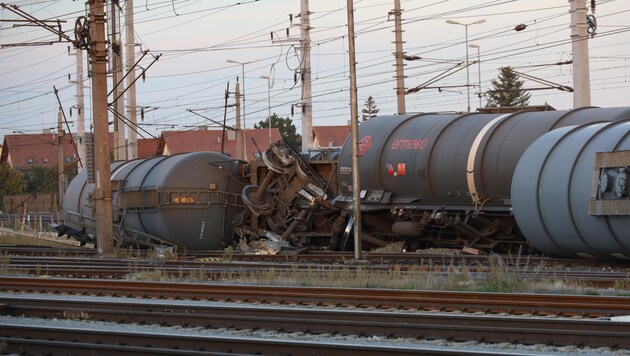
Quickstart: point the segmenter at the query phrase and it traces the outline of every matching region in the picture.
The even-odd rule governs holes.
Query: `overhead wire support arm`
[[[225,125],[220,123],[220,122],[214,120],[195,112],[195,111],[191,109],[187,109],[187,111],[191,113],[201,117],[219,126],[219,127],[223,127],[230,130],[235,131],[236,131],[236,129],[230,126]]]
[[[140,61],[147,55],[149,51],[145,50],[140,58],[134,64],[114,87],[109,91],[107,95],[108,97],[115,91],[117,87],[123,83],[126,78],[135,68],[139,66]],[[142,71],[140,76],[139,76],[122,91],[119,96],[114,99],[111,103],[107,103],[110,105],[121,97],[140,77],[144,77],[144,75],[149,68],[160,58],[162,54],[157,55],[147,68]]]
[[[561,91],[572,92],[574,91],[574,89],[568,86],[563,85],[552,82],[547,80],[523,73],[517,71],[513,71],[513,72],[526,79],[548,86],[548,88],[540,88],[543,89],[557,89]]]
[[[147,138],[140,134],[137,129],[141,130],[151,137],[155,139],[156,137],[149,132],[143,128],[138,124],[134,123],[123,115],[119,113],[112,108],[108,106],[108,111],[112,113],[113,114],[115,118],[119,118],[122,119],[127,126],[128,127],[139,135],[143,138]]]
[[[410,89],[406,90],[405,93],[406,94],[414,93],[427,88],[432,84],[443,78],[447,77],[460,71],[473,64],[474,63],[468,63],[470,64],[457,68],[463,64],[463,62],[458,62],[455,66],[448,69],[422,84]]]
[[[57,42],[53,41],[49,41],[51,42],[36,42],[22,43],[18,43],[0,44],[0,48],[19,47],[39,46],[52,45]]]
[[[0,19],[0,22],[15,23],[32,23],[32,21],[30,20],[10,19]],[[66,23],[68,21],[64,20],[40,20],[41,22],[46,23],[54,23],[56,24],[62,22],[62,23]]]
[[[61,30],[61,23],[65,23],[67,21],[57,20],[42,20],[38,19],[27,13],[23,11],[16,5],[8,5],[4,3],[0,3],[0,7],[8,10],[14,13],[30,22],[38,25],[54,34],[59,36],[59,42],[68,41],[66,42],[75,43],[72,39]],[[53,22],[57,24],[58,29],[55,28],[49,25],[48,22]]]

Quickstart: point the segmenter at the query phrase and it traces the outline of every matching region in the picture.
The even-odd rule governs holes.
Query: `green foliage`
[[[26,189],[27,193],[35,194],[58,193],[59,181],[59,175],[58,168],[53,166],[43,167],[37,166],[32,168],[29,172],[24,173],[24,178],[27,183],[27,187]],[[64,172],[66,176],[66,182],[71,181],[77,174],[77,162],[73,162],[65,164]]]
[[[66,176],[66,180],[67,182],[71,182],[78,173],[78,161],[74,161],[76,162],[66,163],[64,166],[64,171]]]
[[[2,197],[9,195],[17,195],[24,194],[26,190],[27,184],[20,173],[16,170],[12,168],[6,163],[2,163],[0,166],[0,207],[2,207]]]
[[[499,68],[499,74],[498,78],[491,81],[493,88],[486,93],[488,99],[486,107],[514,107],[527,106],[532,95],[525,90],[523,88],[524,81],[520,80],[518,75],[510,66]]]
[[[288,118],[283,118],[274,113],[270,118],[272,128],[278,128],[283,138],[288,142],[295,147],[299,148],[301,139],[301,136],[297,134],[295,125],[293,123],[292,119]],[[254,129],[269,128],[268,120],[261,120],[259,123],[254,125]]]
[[[362,110],[362,121],[366,121],[372,117],[376,117],[379,110],[377,107],[375,102],[372,96],[369,96],[365,102],[365,106]]]
[[[27,183],[27,193],[33,194],[58,193],[58,169],[55,167],[44,167],[36,166],[24,174],[24,177]]]

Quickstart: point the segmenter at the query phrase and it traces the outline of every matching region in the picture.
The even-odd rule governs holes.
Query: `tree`
[[[366,101],[365,104],[365,108],[362,109],[362,121],[366,121],[372,117],[376,117],[379,110],[377,107],[375,102],[372,96],[369,96]]]
[[[40,194],[51,193],[58,193],[59,188],[58,187],[59,178],[58,169],[55,167],[44,167],[36,166],[24,174],[24,178],[27,183],[27,193],[33,194],[42,193]]]
[[[292,145],[299,148],[301,139],[301,135],[297,134],[295,126],[290,118],[283,118],[274,113],[270,118],[272,128],[278,128],[283,138]],[[268,120],[261,120],[259,123],[254,125],[254,128],[257,129],[269,128]]]
[[[520,80],[518,75],[510,66],[499,68],[498,80],[496,79],[492,80],[491,83],[494,89],[490,90],[485,95],[489,98],[485,107],[503,107],[526,106],[528,105],[531,94],[524,90],[523,87],[524,81]]]
[[[2,206],[3,197],[9,195],[15,195],[24,194],[26,189],[27,185],[20,172],[12,168],[6,163],[2,163],[0,166],[0,209]]]
[[[37,166],[32,168],[29,172],[24,173],[23,177],[27,184],[26,192],[32,194],[44,194],[48,193],[55,194],[59,193],[59,183],[60,175],[57,166],[51,166],[45,167]],[[64,163],[64,173],[66,182],[70,182],[78,173],[77,162]]]

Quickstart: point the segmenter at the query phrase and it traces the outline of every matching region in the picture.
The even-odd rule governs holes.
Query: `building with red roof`
[[[21,171],[28,171],[33,167],[57,167],[59,155],[57,134],[50,133],[40,134],[21,134],[5,135],[0,156],[0,162],[6,162],[12,167]],[[146,158],[158,155],[168,155],[186,152],[208,151],[221,152],[222,146],[223,130],[212,130],[202,129],[191,131],[164,131],[159,138],[143,139],[138,139],[138,158]],[[350,126],[313,126],[313,147],[341,147],[351,131]],[[244,132],[246,139],[247,160],[252,160],[258,158],[258,152],[267,149],[269,145],[269,129],[249,129]],[[243,159],[243,157],[237,157],[236,135],[239,131],[226,130],[223,152],[231,157]],[[69,163],[77,160],[77,154],[70,135],[65,135],[64,144],[64,162]],[[276,142],[282,138],[278,128],[271,128],[271,142]],[[113,133],[110,133],[110,147],[113,147]]]
[[[218,152],[222,152],[223,130],[207,130],[203,129],[192,131],[166,131],[162,132],[160,144],[158,151],[158,155],[169,155],[186,152],[211,151]],[[244,131],[245,137],[245,144],[247,152],[246,157],[237,157],[236,134],[238,131],[225,130],[225,138],[223,146],[223,153],[234,158],[249,160],[257,158],[259,150],[263,151],[269,147],[269,129],[248,129]],[[271,133],[271,142],[276,142],[281,139],[281,134],[277,128],[272,128]]]
[[[137,139],[138,151],[138,158],[147,158],[152,157],[158,155],[158,150],[160,146],[160,138],[151,138],[147,139]]]
[[[322,147],[341,147],[351,132],[351,126],[347,125],[342,125],[340,126],[313,126],[313,147],[317,148]]]
[[[0,158],[1,163],[7,162],[11,167],[20,171],[28,171],[35,167],[58,167],[59,153],[58,135],[50,133],[44,133],[40,134],[20,134],[4,135],[3,148]],[[66,135],[63,140],[64,154],[63,158],[66,163],[76,161],[78,157],[70,135]]]

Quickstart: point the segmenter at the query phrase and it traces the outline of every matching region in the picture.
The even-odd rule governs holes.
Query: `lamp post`
[[[467,84],[466,83],[467,90],[467,112],[470,112],[470,93],[469,74],[469,70],[468,41],[468,26],[476,24],[481,24],[487,21],[484,19],[477,20],[471,23],[465,24],[459,22],[451,19],[445,21],[450,24],[461,25],[465,27],[465,32],[466,54],[466,62]]]
[[[269,76],[263,75],[259,78],[267,80],[268,94],[268,120],[269,140],[269,145],[271,146],[272,141],[272,137],[271,116],[271,106],[270,95],[271,83],[271,79]]]
[[[476,44],[472,43],[467,47],[475,48],[477,49],[477,53],[478,71],[478,86],[479,94],[478,92],[479,103],[479,107],[480,109],[482,105],[481,94],[481,74],[480,55],[480,46]]]
[[[247,149],[246,128],[245,102],[245,78],[244,73],[245,73],[244,69],[246,64],[252,63],[257,61],[253,60],[245,62],[241,62],[231,59],[226,59],[226,63],[239,64],[242,66],[242,83],[243,85],[241,97],[242,97],[242,107],[243,115],[242,113],[243,123],[243,151],[244,159],[247,160]]]

